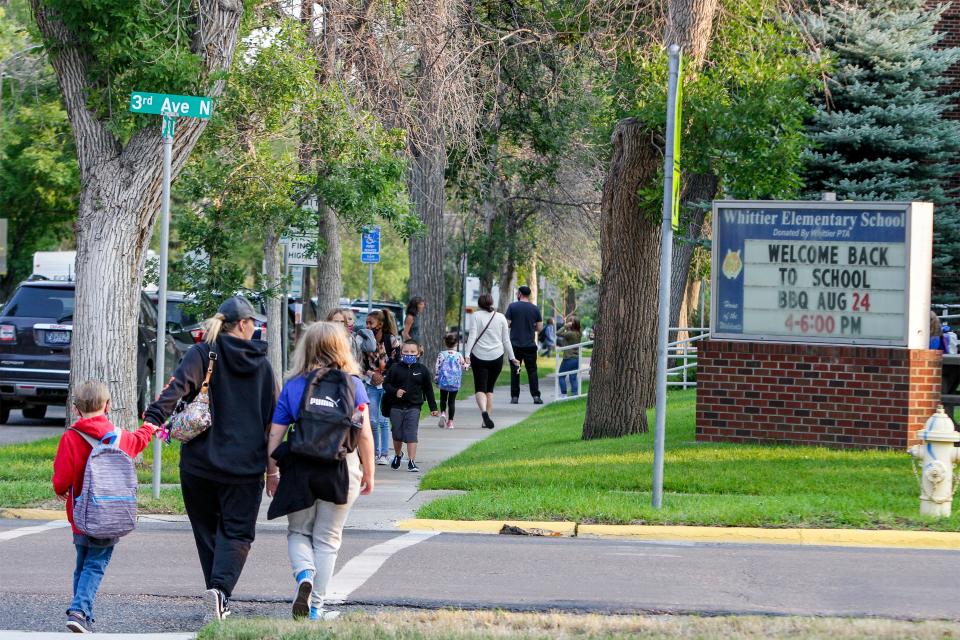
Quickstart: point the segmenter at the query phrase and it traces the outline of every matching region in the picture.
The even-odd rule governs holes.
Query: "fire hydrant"
[[[950,516],[953,496],[955,488],[953,469],[954,464],[960,461],[960,449],[954,446],[960,439],[960,434],[955,430],[953,422],[940,405],[933,416],[925,423],[925,428],[916,433],[921,443],[908,448],[907,452],[916,459],[922,461],[922,473],[917,473],[921,488],[920,503],[920,514],[944,517]]]

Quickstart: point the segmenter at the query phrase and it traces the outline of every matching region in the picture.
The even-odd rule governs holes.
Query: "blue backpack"
[[[71,428],[93,447],[86,464],[82,494],[74,495],[73,518],[75,527],[88,536],[95,538],[116,538],[130,533],[136,526],[138,482],[133,459],[120,448],[121,429],[116,429],[98,441],[87,434]]]
[[[451,354],[444,351],[437,373],[437,380],[439,388],[446,391],[454,391],[459,390],[462,380],[463,371],[459,361],[458,354]]]

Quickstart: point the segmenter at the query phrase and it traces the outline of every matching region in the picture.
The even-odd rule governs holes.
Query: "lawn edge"
[[[540,529],[569,537],[630,539],[635,540],[749,544],[770,544],[816,546],[863,547],[960,550],[960,533],[927,531],[896,530],[770,528],[676,526],[654,525],[599,525],[564,522],[511,521],[503,520],[467,521],[421,519],[408,519],[395,523],[399,530],[437,531],[447,533],[467,533],[496,534],[506,524],[524,529]]]

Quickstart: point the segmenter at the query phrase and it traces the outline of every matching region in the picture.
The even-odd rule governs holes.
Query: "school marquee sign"
[[[932,248],[932,206],[928,203],[813,202],[759,201],[715,201],[713,208],[712,328],[714,338],[762,341],[863,344],[926,348],[928,326]]]

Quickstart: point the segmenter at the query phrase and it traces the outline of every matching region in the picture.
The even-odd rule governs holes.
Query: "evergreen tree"
[[[960,59],[960,48],[937,48],[941,35],[935,31],[945,6],[928,7],[925,0],[861,0],[829,3],[804,17],[811,35],[833,60],[833,70],[818,98],[818,109],[807,130],[814,148],[807,152],[807,184],[812,192],[834,191],[839,199],[868,200],[929,201],[935,204],[934,275],[934,298],[960,295],[960,217],[956,205],[956,192],[948,185],[960,172],[956,154],[960,146],[960,123],[944,117],[955,95],[941,91],[947,69]]]

